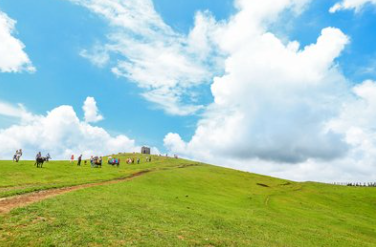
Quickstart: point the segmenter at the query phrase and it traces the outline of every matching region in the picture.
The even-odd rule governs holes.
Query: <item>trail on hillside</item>
[[[152,172],[163,170],[168,170],[178,168],[185,168],[195,166],[200,166],[197,164],[190,164],[188,165],[183,165],[175,167],[164,168],[143,170],[133,174],[127,177],[113,179],[113,180],[106,181],[94,183],[85,184],[54,189],[49,189],[25,194],[12,197],[0,198],[0,214],[4,214],[10,212],[12,209],[25,206],[37,202],[59,195],[82,189],[98,186],[114,184],[126,181],[129,181],[135,178],[146,174]]]

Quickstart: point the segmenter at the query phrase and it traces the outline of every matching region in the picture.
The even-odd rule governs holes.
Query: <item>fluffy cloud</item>
[[[0,141],[2,144],[0,148],[0,159],[11,159],[15,151],[22,148],[24,152],[24,158],[32,159],[39,150],[46,154],[48,151],[54,159],[67,159],[72,154],[82,154],[86,157],[93,155],[103,155],[121,152],[130,152],[139,151],[139,147],[135,146],[135,141],[123,135],[112,136],[104,129],[99,127],[93,126],[86,122],[80,120],[74,110],[71,106],[60,106],[47,113],[45,116],[40,116],[29,113],[24,116],[33,116],[25,118],[21,117],[20,123],[5,129],[0,129]]]
[[[155,11],[152,0],[132,0],[128,1],[114,0],[69,0],[79,5],[84,6],[108,21],[113,30],[108,34],[108,43],[101,45],[96,44],[92,50],[85,50],[80,54],[98,66],[102,66],[111,61],[111,55],[116,55],[116,62],[112,68],[112,72],[117,76],[126,78],[135,83],[144,90],[142,96],[169,114],[178,115],[186,115],[193,114],[204,107],[191,99],[192,91],[199,93],[198,87],[203,84],[208,83],[215,72],[212,65],[218,62],[217,58],[211,45],[210,32],[213,28],[214,20],[208,12],[197,13],[196,24],[191,33],[187,35],[176,32],[162,20],[159,14]],[[219,71],[222,66],[215,66]]]
[[[103,116],[98,113],[98,110],[96,102],[94,98],[92,97],[87,97],[87,98],[84,103],[83,108],[84,112],[84,116],[85,122],[90,123],[90,122],[94,123],[103,120]]]
[[[318,180],[325,181],[357,179],[361,180],[376,179],[374,162],[375,132],[370,129],[375,120],[370,113],[374,102],[374,82],[368,82],[356,87],[353,94],[350,85],[338,69],[335,61],[349,42],[349,38],[338,29],[330,27],[323,29],[316,43],[301,48],[297,41],[284,42],[268,30],[268,26],[278,20],[278,15],[288,9],[297,14],[304,8],[307,1],[255,1],[237,0],[238,13],[226,23],[218,27],[218,47],[228,54],[225,63],[225,75],[215,78],[211,88],[215,100],[206,110],[191,140],[185,143],[177,133],[169,133],[164,140],[165,145],[170,151],[184,156],[238,169],[299,180]]]
[[[329,11],[332,13],[334,13],[341,10],[347,10],[352,9],[358,12],[367,4],[376,4],[376,0],[342,0],[342,1],[337,3],[332,7],[331,7]]]
[[[4,13],[0,11],[0,64],[0,72],[19,72],[23,71],[34,72],[35,70],[28,56],[24,51],[25,46],[21,41],[12,36],[15,30],[16,21],[10,18]]]

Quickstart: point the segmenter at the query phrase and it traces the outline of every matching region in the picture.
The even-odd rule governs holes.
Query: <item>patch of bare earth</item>
[[[145,170],[133,174],[128,177],[124,178],[120,178],[108,181],[101,182],[74,186],[62,188],[45,190],[6,198],[0,198],[0,214],[8,213],[14,208],[26,206],[33,203],[49,198],[59,195],[78,190],[102,185],[106,185],[118,183],[125,181],[128,181],[136,177],[141,176],[151,171],[149,170]]]

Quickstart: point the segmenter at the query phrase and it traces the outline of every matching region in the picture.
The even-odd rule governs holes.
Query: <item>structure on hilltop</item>
[[[141,149],[141,153],[144,154],[149,154],[150,156],[151,152],[151,149],[148,147],[143,146]]]

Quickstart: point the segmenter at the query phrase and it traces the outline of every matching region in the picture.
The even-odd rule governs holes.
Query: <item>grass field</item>
[[[130,181],[84,189],[45,200],[23,208],[16,208],[8,214],[0,215],[0,246],[282,246],[376,246],[376,188],[348,187],[334,186],[316,183],[298,183],[206,165],[190,166],[183,169],[177,167],[195,163],[190,161],[160,158],[153,158],[153,162],[136,165],[123,165],[118,169],[106,165],[101,169],[94,169],[87,167],[77,167],[67,162],[51,162],[42,169],[35,169],[30,162],[24,162],[20,165],[5,161],[0,163],[0,192],[2,196],[24,193],[32,190],[107,180],[119,177],[123,177],[144,169],[154,170]]]

